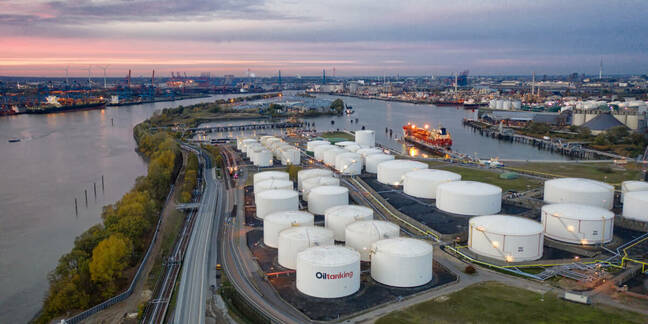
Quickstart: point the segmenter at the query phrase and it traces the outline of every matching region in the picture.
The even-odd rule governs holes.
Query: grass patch
[[[355,139],[356,138],[352,135],[348,133],[344,132],[326,132],[319,135],[324,138],[342,138],[349,141],[354,141]]]
[[[161,231],[161,243],[160,250],[149,273],[147,281],[147,285],[152,288],[155,284],[162,273],[164,268],[163,263],[164,259],[171,253],[175,242],[178,237],[181,230],[182,230],[184,219],[184,215],[180,212],[176,210],[172,210]]]
[[[646,323],[648,317],[642,315],[605,306],[591,306],[578,304],[565,301],[550,293],[543,295],[522,289],[515,288],[494,282],[485,282],[476,284],[442,298],[424,302],[408,308],[402,311],[393,312],[379,319],[376,324],[405,323],[552,323]]]
[[[607,182],[613,184],[618,184],[626,180],[636,180],[640,178],[641,171],[639,166],[634,163],[629,163],[622,169],[615,166],[611,163],[608,164],[604,163],[524,163],[517,162],[513,163],[508,163],[508,167],[515,169],[521,169],[538,172],[542,174],[564,177],[576,177],[585,178]]]
[[[500,173],[494,170],[490,170],[464,167],[452,165],[448,165],[439,167],[437,168],[461,174],[463,180],[484,182],[501,187],[503,191],[512,190],[520,192],[539,187],[543,185],[542,181],[522,176],[516,179],[500,179]]]

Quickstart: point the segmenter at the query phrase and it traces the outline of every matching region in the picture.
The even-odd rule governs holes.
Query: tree
[[[297,181],[297,177],[298,173],[301,169],[301,167],[297,165],[292,165],[292,164],[287,167],[287,171],[289,175],[289,178],[293,181]]]
[[[331,103],[330,108],[331,110],[335,110],[338,114],[341,114],[343,112],[344,108],[344,102],[342,101],[343,100],[338,98]]]
[[[121,279],[123,275],[123,271],[128,266],[130,257],[132,252],[131,242],[121,234],[114,234],[99,243],[93,251],[92,258],[89,267],[92,281],[100,284],[104,287],[103,296],[110,296],[114,294],[117,287],[117,280]]]

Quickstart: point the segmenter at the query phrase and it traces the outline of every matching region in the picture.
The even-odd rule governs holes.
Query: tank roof
[[[488,215],[484,216],[479,216],[471,218],[469,222],[471,227],[474,227],[481,231],[492,233],[495,233],[507,235],[535,235],[543,232],[543,226],[538,222],[525,218],[507,215]]]
[[[322,246],[312,247],[298,253],[298,258],[314,265],[325,266],[341,266],[361,261],[359,252],[347,247],[330,245],[331,246]]]
[[[371,248],[377,252],[382,252],[394,255],[408,257],[414,257],[432,253],[433,249],[432,245],[422,240],[403,237],[399,237],[397,238],[387,239],[376,241]]]

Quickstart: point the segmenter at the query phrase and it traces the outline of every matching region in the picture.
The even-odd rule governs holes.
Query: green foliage
[[[287,170],[287,171],[289,174],[290,180],[295,181],[297,181],[297,176],[298,172],[302,169],[300,166],[290,164],[292,165],[288,165]]]
[[[132,252],[132,247],[130,241],[122,235],[118,234],[114,234],[109,237],[101,241],[93,251],[92,258],[89,267],[92,282],[99,284],[102,288],[102,297],[108,298],[117,293],[119,288],[117,285],[118,280],[123,278],[123,272],[129,264],[129,259]]]
[[[192,193],[195,188],[197,184],[198,162],[196,155],[192,153],[188,156],[186,169],[185,170],[184,179],[180,196],[180,202],[185,203],[190,202],[192,198]]]
[[[335,110],[338,114],[341,114],[343,112],[344,108],[344,104],[343,100],[338,98],[331,103],[330,108],[331,110]]]
[[[524,127],[524,131],[529,133],[543,135],[549,134],[551,129],[549,124],[545,123],[540,123],[531,121]]]

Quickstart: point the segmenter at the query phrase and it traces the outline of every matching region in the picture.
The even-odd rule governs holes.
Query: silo
[[[355,132],[355,141],[359,146],[374,147],[375,145],[375,132],[372,130],[360,130]]]
[[[429,169],[420,169],[422,170],[417,170],[406,173],[403,182],[403,192],[409,195],[420,198],[432,199],[436,199],[436,192],[438,185],[448,182],[461,180],[461,175],[448,171]]]
[[[295,210],[293,211],[285,211],[273,213],[266,216],[263,220],[263,230],[264,244],[269,247],[276,248],[278,247],[278,241],[280,232],[294,226],[314,226],[314,217],[312,214],[305,211],[299,211]]]
[[[343,174],[348,175],[357,175],[361,174],[363,164],[362,163],[362,155],[355,153],[348,152],[346,153],[340,154],[336,156],[336,160],[335,165],[336,170]]]
[[[302,185],[302,196],[305,201],[308,201],[308,196],[311,190],[316,187],[323,186],[339,186],[340,182],[338,178],[333,177],[329,176],[323,177],[317,177],[309,178],[304,181]]]
[[[300,163],[300,159],[301,155],[300,151],[292,147],[288,148],[281,148],[279,151],[281,158],[282,165],[299,165]]]
[[[338,147],[333,148],[335,149],[331,149],[324,152],[324,160],[323,160],[326,165],[333,167],[335,166],[335,160],[336,156],[340,154],[347,153],[348,151]]]
[[[569,243],[578,244],[597,244],[610,242],[613,237],[614,213],[604,208],[592,206],[576,204],[550,204],[542,207],[541,212],[541,221],[544,227],[545,236],[557,240]]]
[[[360,256],[358,252],[349,248],[341,246],[320,246],[306,249],[298,254],[297,258],[296,277],[296,286],[299,291],[307,295],[322,298],[338,298],[350,295],[358,291],[360,287]]]
[[[383,184],[394,185],[401,185],[404,177],[406,173],[411,171],[428,168],[428,165],[425,163],[409,160],[394,160],[390,161],[383,161],[377,165],[377,180]]]
[[[253,180],[254,187],[255,186],[259,183],[266,180],[276,179],[281,180],[288,180],[290,175],[286,172],[280,171],[265,171],[263,172],[254,173]]]
[[[496,109],[497,107],[497,100],[493,99],[492,98],[489,102],[489,108],[492,109]]]
[[[305,169],[298,171],[297,175],[298,187],[299,192],[303,189],[302,186],[304,180],[313,177],[330,176],[334,175],[332,171],[327,169],[320,169],[315,168],[311,169]]]
[[[370,252],[373,243],[380,240],[399,237],[400,231],[400,227],[396,224],[390,222],[377,220],[366,220],[362,221],[356,221],[346,226],[345,233],[345,245],[356,250],[360,253],[362,261],[370,261]]]
[[[356,151],[355,153],[359,154],[362,156],[363,162],[365,162],[367,156],[375,154],[384,154],[383,150],[380,149],[375,147],[371,147],[373,148],[362,148]]]
[[[258,152],[257,152],[254,163],[255,166],[264,167],[268,167],[273,165],[273,156],[271,152],[267,150],[262,150]]]
[[[315,152],[314,151],[315,147],[316,147],[320,145],[330,145],[330,142],[325,140],[313,140],[315,141],[311,141],[307,142],[307,151]]]
[[[326,209],[324,213],[325,217],[325,227],[333,231],[334,235],[336,241],[345,241],[346,228],[348,225],[357,221],[369,220],[373,220],[373,210],[367,207],[358,205],[339,205]]]
[[[512,109],[516,110],[520,110],[521,108],[521,101],[519,100],[516,100],[512,101]]]
[[[433,274],[433,247],[425,241],[416,239],[400,237],[376,241],[372,246],[371,251],[371,276],[376,281],[389,286],[402,287],[414,287],[424,285],[431,281]]]
[[[623,196],[625,193],[637,191],[648,191],[648,182],[642,181],[623,181],[621,185],[621,201],[623,201]]]
[[[504,104],[504,100],[500,99],[499,98],[496,102],[496,109],[501,110],[503,109]]]
[[[503,261],[512,262],[521,262],[541,259],[543,252],[543,243],[544,241],[542,224],[526,218],[504,215],[490,215],[488,216],[480,216],[471,218],[469,222],[469,229],[468,248],[473,252],[480,255]]]
[[[511,110],[512,106],[512,102],[509,100],[504,100],[503,103],[502,109],[505,110]]]
[[[324,157],[324,153],[328,150],[335,148],[335,146],[334,145],[326,144],[324,145],[319,145],[315,147],[314,152],[314,158],[318,161],[322,161]]]
[[[241,144],[241,150],[243,153],[247,153],[247,149],[249,145],[251,145],[255,143],[258,143],[256,139],[244,139]]]
[[[544,188],[544,201],[548,203],[571,203],[588,205],[602,207],[608,209],[613,208],[614,187],[603,182],[588,179],[576,178],[559,178],[545,181]]]
[[[270,190],[282,189],[291,190],[293,189],[293,182],[288,180],[276,179],[271,179],[259,182],[253,189],[255,196],[265,191]]]
[[[334,241],[333,232],[322,227],[316,226],[299,226],[282,230],[279,234],[278,245],[278,261],[281,266],[290,269],[296,269],[296,264],[297,254],[302,251],[311,247],[334,245]]]
[[[293,190],[267,190],[255,196],[256,209],[257,217],[262,219],[267,215],[276,212],[298,210],[298,193]]]
[[[393,155],[383,154],[374,154],[372,155],[368,155],[365,159],[366,172],[371,173],[377,173],[377,165],[382,162],[396,159]]]
[[[644,222],[648,222],[648,191],[636,191],[634,192],[629,192],[624,195],[623,204],[623,209],[622,214],[624,218],[632,219]]]
[[[436,199],[436,206],[441,210],[451,213],[465,215],[484,215],[496,213],[501,210],[502,194],[502,189],[496,186],[484,183],[472,181],[453,181],[440,184],[437,186]]]
[[[318,215],[323,215],[326,209],[336,206],[343,205],[348,205],[348,190],[346,187],[338,186],[319,186],[310,190],[308,197],[308,210],[312,213]]]

